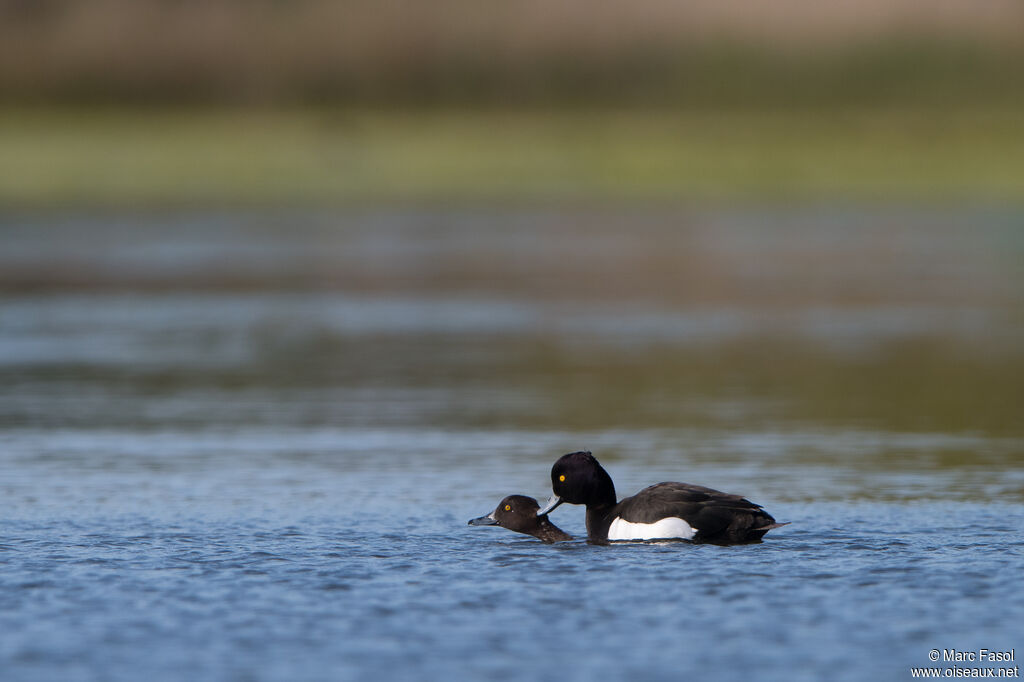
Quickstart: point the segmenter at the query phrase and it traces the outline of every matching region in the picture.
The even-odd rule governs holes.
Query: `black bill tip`
[[[552,495],[552,496],[544,506],[544,507],[538,510],[536,514],[537,517],[543,516],[550,512],[560,505],[564,501],[557,495]]]

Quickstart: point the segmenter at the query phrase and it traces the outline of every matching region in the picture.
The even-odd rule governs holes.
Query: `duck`
[[[538,516],[545,516],[563,503],[585,505],[588,542],[592,544],[607,544],[611,541],[685,540],[690,542],[724,545],[758,543],[768,531],[787,524],[778,522],[760,506],[740,496],[697,485],[677,482],[662,482],[646,488],[634,495],[618,501],[611,477],[589,450],[564,454],[551,468],[552,496],[545,506],[537,511]]]
[[[545,514],[538,514],[540,507],[536,499],[522,495],[509,495],[503,499],[490,514],[469,520],[468,525],[481,526],[491,526],[496,525],[517,532],[533,536],[546,543],[550,543],[573,540],[573,537],[550,522]]]

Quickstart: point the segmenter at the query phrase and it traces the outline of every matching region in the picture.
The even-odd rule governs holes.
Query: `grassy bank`
[[[939,111],[928,108],[614,111],[593,109],[502,112],[491,110],[331,110],[327,109],[51,110],[10,109],[0,112],[0,201],[6,207],[349,204],[358,203],[478,201],[660,201],[815,200],[1024,202],[1024,118],[1017,109],[966,108]]]
[[[371,0],[205,0],[198,2],[158,0],[26,0],[0,3],[0,101],[7,103],[262,104],[397,106],[560,105],[568,102],[698,106],[776,104],[930,103],[939,106],[967,101],[1024,102],[1019,66],[1024,55],[1024,8],[1018,0],[955,0],[864,0],[854,3],[823,3],[812,0],[754,3],[737,0],[637,0],[628,4],[587,0],[525,0],[509,5],[461,0],[437,0],[427,3],[382,3]]]

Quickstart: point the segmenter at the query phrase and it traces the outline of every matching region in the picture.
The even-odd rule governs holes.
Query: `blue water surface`
[[[1008,650],[1024,655],[1024,447],[1021,245],[1003,213],[849,212],[773,211],[636,215],[446,212],[260,216],[232,215],[4,216],[0,233],[0,681],[237,680],[907,680],[933,649]],[[550,467],[559,454],[590,448],[612,474],[621,497],[661,480],[684,480],[746,495],[788,524],[757,545],[722,547],[672,543],[591,546],[581,539],[552,546],[502,529],[467,526],[508,494],[548,495]],[[563,504],[551,520],[583,539],[583,509]]]

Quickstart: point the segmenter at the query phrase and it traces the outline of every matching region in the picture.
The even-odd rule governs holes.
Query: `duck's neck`
[[[607,544],[608,531],[612,520],[611,515],[611,511],[614,506],[614,502],[610,504],[600,505],[588,505],[586,512],[586,526],[588,534],[588,542],[595,544]]]
[[[572,540],[572,536],[562,530],[553,524],[546,518],[540,519],[540,527],[536,535],[540,539],[544,542],[551,543]]]
[[[586,524],[588,532],[588,541],[597,544],[606,544],[609,527],[611,523],[611,513],[617,502],[616,492],[611,476],[598,464],[595,474],[596,484],[591,490],[586,503]]]

